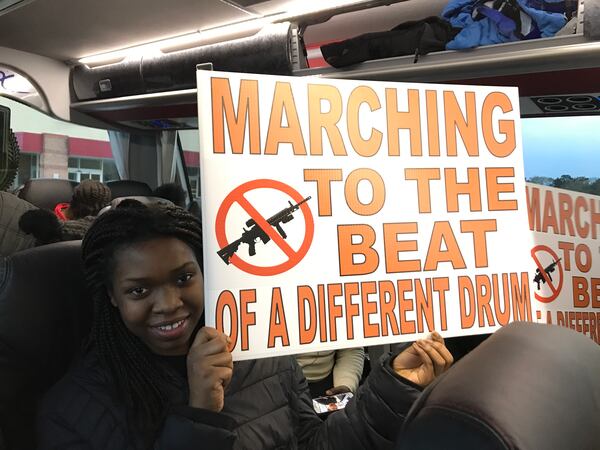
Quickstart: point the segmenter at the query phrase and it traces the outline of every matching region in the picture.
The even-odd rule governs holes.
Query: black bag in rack
[[[432,16],[422,20],[406,22],[399,25],[388,31],[363,34],[343,41],[331,43],[321,46],[321,51],[325,60],[333,67],[338,68],[370,60],[415,54],[415,61],[419,55],[426,54],[430,52],[445,50],[446,43],[453,39],[459,30],[452,27],[448,22],[437,16]]]

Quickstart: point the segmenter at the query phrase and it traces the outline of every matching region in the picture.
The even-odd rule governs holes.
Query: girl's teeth
[[[183,321],[176,322],[176,323],[163,326],[159,326],[158,328],[164,331],[170,331],[174,329],[175,328],[177,328],[182,325],[184,321],[182,320]]]

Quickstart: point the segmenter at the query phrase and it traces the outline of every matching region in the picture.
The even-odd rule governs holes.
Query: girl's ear
[[[107,288],[107,293],[109,298],[112,305],[116,308],[118,307],[111,288]]]

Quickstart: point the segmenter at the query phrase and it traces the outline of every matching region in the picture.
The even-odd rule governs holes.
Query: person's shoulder
[[[36,209],[38,208],[27,201],[11,193],[3,191],[0,191],[0,212],[7,214],[21,214],[26,211]]]
[[[84,416],[103,412],[112,402],[112,390],[108,374],[99,361],[96,355],[92,352],[84,355],[77,360],[68,371],[46,394],[41,403],[38,415],[40,417],[49,416],[60,417],[68,423],[76,424]]]
[[[88,216],[78,219],[72,220],[68,220],[62,223],[62,240],[75,240],[82,239],[87,231],[91,226],[96,217],[93,216]]]
[[[108,374],[94,355],[87,355],[77,361],[64,377],[49,390],[38,409],[36,432],[40,448],[74,448],[75,442],[82,446],[76,448],[111,449],[120,449],[130,448],[130,435],[126,426],[127,420],[126,412],[117,400],[113,390],[110,385]]]

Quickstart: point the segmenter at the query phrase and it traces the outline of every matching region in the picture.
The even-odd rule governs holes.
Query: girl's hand
[[[426,339],[422,339],[415,342],[396,357],[392,363],[392,367],[397,374],[410,381],[420,386],[425,387],[438,376],[449,368],[453,362],[453,357],[445,346],[443,338],[435,331]]]
[[[189,390],[189,406],[206,409],[217,412],[222,411],[224,404],[224,391],[231,379],[233,366],[232,356],[228,348],[229,337],[213,328],[204,327],[198,331],[190,348],[187,358],[187,367]]]

